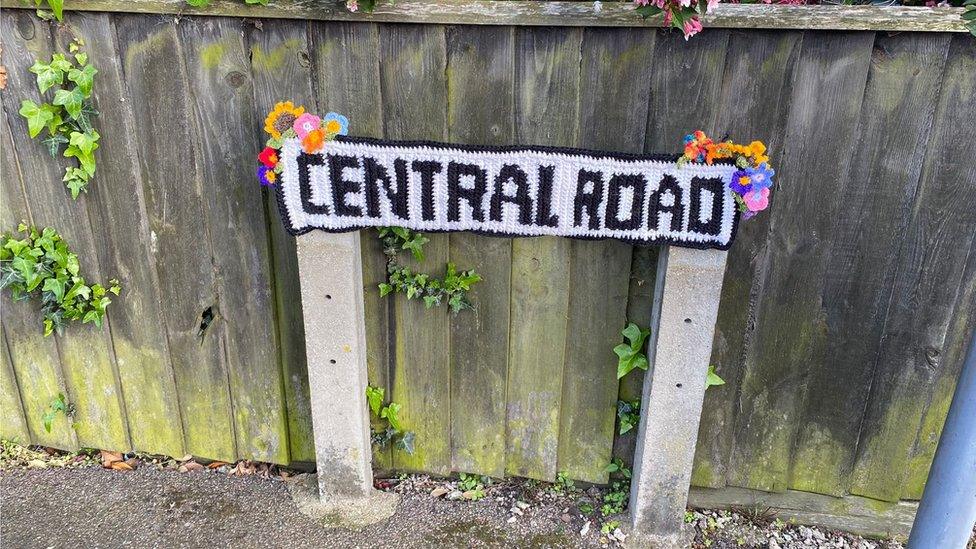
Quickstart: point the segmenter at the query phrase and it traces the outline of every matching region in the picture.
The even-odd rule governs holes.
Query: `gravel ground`
[[[623,534],[614,529],[614,517],[598,519],[606,490],[594,487],[583,490],[566,483],[554,485],[522,480],[496,482],[464,493],[457,479],[433,479],[418,474],[379,482],[381,488],[402,495],[396,514],[388,520],[359,531],[324,527],[299,512],[289,493],[289,482],[303,482],[303,474],[282,479],[273,468],[258,469],[272,474],[253,474],[253,464],[223,465],[210,470],[195,464],[188,472],[185,461],[132,459],[135,470],[102,469],[98,456],[57,455],[5,445],[0,455],[0,537],[5,548],[85,547],[295,547],[373,548],[510,547],[524,549],[555,547],[618,547]],[[902,547],[897,541],[865,540],[856,536],[786,523],[770,515],[753,516],[726,511],[690,510],[684,519],[695,535],[691,547],[696,549],[767,548],[772,549],[827,548],[892,549]],[[465,500],[473,495],[480,501]],[[248,474],[236,476],[243,468]]]

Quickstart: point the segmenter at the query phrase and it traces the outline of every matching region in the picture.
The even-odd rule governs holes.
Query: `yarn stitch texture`
[[[329,232],[342,232],[371,227],[400,226],[423,232],[469,231],[494,236],[559,236],[583,239],[614,239],[640,245],[664,244],[703,249],[729,249],[734,239],[741,215],[729,183],[737,168],[731,160],[679,165],[680,155],[644,155],[537,146],[470,146],[418,141],[402,142],[338,136],[313,155],[304,151],[299,138],[284,138],[280,151],[281,174],[276,190],[281,218],[290,235],[298,235],[317,229]]]

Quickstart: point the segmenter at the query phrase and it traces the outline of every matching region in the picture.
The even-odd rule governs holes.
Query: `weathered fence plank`
[[[31,442],[59,448],[74,449],[78,446],[71,420],[59,415],[52,424],[50,433],[44,428],[42,419],[52,401],[60,393],[66,393],[60,356],[54,337],[43,338],[42,316],[38,307],[33,302],[14,302],[9,292],[4,291],[0,297],[3,313],[0,317],[22,406],[22,413],[26,420]],[[0,188],[3,198],[0,202],[0,220],[4,231],[14,231],[20,222],[31,223],[30,212],[23,194],[22,174],[15,156],[11,155],[14,149],[8,118],[11,114],[4,103],[4,115],[0,121],[0,150],[9,151],[0,164]],[[12,19],[0,16],[0,26],[5,37],[15,32]],[[12,422],[13,414],[3,409],[3,423]]]
[[[189,21],[179,25],[188,77],[193,83],[190,99],[194,137],[200,157],[200,176],[209,184],[204,188],[205,210],[210,220],[210,237],[214,244],[213,263],[217,301],[214,308],[223,343],[233,413],[238,454],[253,460],[285,464],[289,462],[288,435],[284,395],[274,334],[275,305],[271,282],[267,224],[261,196],[254,191],[253,172],[254,147],[241,147],[251,139],[261,118],[254,112],[248,53],[238,21],[215,18]]]
[[[757,298],[765,281],[764,269],[770,215],[760,215],[740,225],[736,244],[729,254],[712,352],[712,363],[726,384],[706,392],[692,481],[697,486],[723,487],[726,482],[739,407],[738,400],[745,363],[745,352],[754,333],[753,315]],[[795,65],[799,55],[802,34],[763,31],[755,32],[732,31],[730,38],[722,90],[719,95],[717,130],[739,139],[758,138],[767,144],[773,167],[779,167],[785,145],[784,135],[790,103],[788,98]],[[776,208],[777,193],[773,192],[770,208]],[[781,176],[779,181],[789,181],[788,177]]]
[[[506,474],[549,480],[555,480],[559,430],[559,416],[565,356],[569,288],[570,242],[566,239],[550,237],[513,239],[511,284],[506,419]],[[557,146],[574,146],[576,142],[579,101],[579,55],[582,37],[580,29],[519,29],[516,33],[515,66],[515,142],[526,144],[546,143]]]
[[[6,337],[5,331],[0,327],[0,366],[0,408],[3,412],[3,417],[0,423],[0,439],[16,441],[21,444],[28,444],[31,439],[15,374],[13,369]]]
[[[842,200],[831,229],[833,244],[828,252],[822,301],[827,323],[827,344],[823,361],[809,372],[806,401],[799,412],[805,420],[799,430],[790,483],[792,489],[839,496],[846,494],[861,422],[865,395],[869,394],[882,326],[899,249],[924,158],[950,36],[916,34],[909,37],[876,37],[857,135],[874,137],[857,143],[842,193]],[[882,162],[881,158],[888,155],[899,162]],[[884,131],[889,125],[898,131]]]
[[[92,223],[95,246],[103,271],[120,279],[124,294],[113,301],[108,313],[112,326],[112,342],[116,357],[133,448],[140,451],[177,456],[185,455],[181,414],[167,338],[159,336],[162,318],[158,279],[155,268],[155,252],[149,228],[137,150],[132,136],[136,133],[136,125],[128,99],[120,64],[116,56],[117,42],[110,17],[105,14],[77,14],[57,35],[60,50],[65,51],[73,37],[83,38],[91,62],[98,70],[95,104],[100,113],[94,122],[101,129],[98,158],[111,160],[99,163],[96,177],[89,188],[88,213]]]
[[[399,294],[394,298],[396,357],[393,379],[393,399],[402,405],[400,418],[404,426],[416,434],[416,451],[412,456],[401,450],[394,450],[394,466],[401,469],[446,473],[451,469],[450,364],[450,314],[443,309],[427,310],[421,300],[409,300]],[[435,26],[396,25],[382,27],[380,68],[386,137],[394,139],[422,139],[443,141],[447,135],[447,115],[446,49],[444,28]],[[408,257],[401,257],[402,262],[412,268],[441,275],[449,256],[449,235],[432,235],[424,248],[425,261],[419,263]]]
[[[810,371],[823,363],[827,333],[826,320],[822,306],[822,289],[827,253],[833,244],[832,231],[833,219],[828,215],[797,215],[797,212],[834,211],[841,206],[839,198],[856,138],[857,120],[870,60],[873,37],[870,33],[838,33],[816,40],[804,41],[793,84],[790,113],[785,139],[789,146],[777,170],[800,184],[778,186],[775,206],[769,213],[772,237],[767,257],[768,270],[755,315],[756,331],[764,335],[751,342],[740,394],[740,415],[736,430],[736,445],[732,457],[734,466],[729,483],[736,486],[780,492],[788,487],[791,452],[798,424],[796,420]]]
[[[305,352],[305,339],[294,237],[288,235],[278,217],[277,204],[273,192],[265,191],[265,206],[268,216],[274,287],[276,304],[278,344],[288,415],[291,460],[315,462]],[[312,73],[305,25],[274,21],[264,21],[257,24],[245,26],[246,43],[250,51],[256,127],[252,134],[258,145],[268,138],[263,129],[264,119],[279,101],[292,101],[297,105],[305,105],[307,110],[317,112],[312,85]]]
[[[508,371],[511,278],[512,272],[512,239],[459,233],[450,235],[450,259],[461,270],[475,269],[484,279],[475,285],[470,293],[475,308],[451,316],[451,440],[453,469],[498,477],[504,477],[506,439],[505,422],[507,369]],[[514,134],[514,29],[506,27],[448,27],[447,32],[447,100],[448,140],[453,143],[488,144],[511,144]]]
[[[320,109],[341,113],[349,118],[351,135],[379,138],[383,136],[383,106],[380,94],[379,55],[379,34],[376,24],[312,25],[309,30],[313,51],[313,61],[316,67],[316,93]],[[384,389],[386,395],[391,395],[390,316],[392,312],[392,298],[379,296],[378,285],[387,279],[387,266],[382,244],[375,230],[363,230],[361,236],[366,329],[366,345],[368,376],[370,384]],[[392,469],[392,448],[373,445],[373,466],[381,470]],[[371,415],[373,426],[381,429],[383,421]]]
[[[16,19],[16,33],[20,39],[12,41],[5,50],[4,60],[15,70],[10,71],[8,86],[20,91],[19,97],[4,92],[3,101],[12,133],[12,141],[24,179],[24,196],[30,207],[31,221],[39,227],[55,226],[79,257],[82,269],[89,283],[105,283],[107,278],[100,268],[87,212],[85,195],[73,201],[62,182],[63,166],[40,154],[32,154],[45,146],[29,138],[25,119],[17,114],[20,99],[28,97],[36,101],[40,100],[32,74],[26,70],[37,59],[50,60],[53,49],[52,25],[17,11],[4,13],[3,17]],[[66,397],[75,407],[75,427],[79,442],[84,446],[126,451],[131,448],[115,364],[109,326],[111,317],[107,317],[102,329],[74,325],[68,326],[57,340],[67,390]]]
[[[235,429],[218,317],[219,313],[211,240],[198,153],[191,130],[190,105],[186,68],[176,26],[173,22],[137,16],[119,16],[115,20],[117,34],[127,39],[119,42],[119,51],[135,117],[147,131],[136,131],[151,238],[155,240],[162,307],[184,424],[187,451],[194,455],[232,462],[236,456]]]
[[[972,242],[961,244],[959,235],[976,235],[976,163],[959,159],[959,153],[945,143],[969,143],[976,139],[976,92],[972,85],[972,76],[976,71],[976,44],[969,36],[950,45],[932,134],[922,169],[921,181],[915,194],[904,242],[893,281],[892,295],[886,318],[870,399],[864,420],[851,486],[852,493],[889,501],[899,500],[905,489],[907,464],[913,450],[924,407],[916,404],[931,401],[937,387],[945,391],[950,369],[945,360],[947,347],[956,343],[946,339],[961,286],[973,283],[964,279],[968,254],[972,253]]]
[[[567,329],[566,371],[573,374],[564,376],[560,420],[559,469],[571,477],[591,482],[604,482],[608,479],[604,468],[611,459],[618,385],[613,347],[622,341],[620,333],[625,324],[632,246],[614,241],[572,241],[571,249],[569,321]],[[602,29],[588,29],[584,32],[581,63],[580,124],[580,142],[591,148],[635,152],[642,151],[647,116],[651,66],[647,61],[653,52],[655,33],[645,30],[609,31]],[[593,265],[603,265],[603,269],[594,269]]]

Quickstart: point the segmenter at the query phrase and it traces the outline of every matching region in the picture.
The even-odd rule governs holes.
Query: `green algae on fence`
[[[559,426],[565,359],[569,296],[570,241],[561,237],[515,238],[512,245],[512,261],[508,369],[506,384],[506,474],[551,481],[556,479]],[[579,55],[582,33],[579,29],[523,28],[516,31],[515,62],[515,138],[519,144],[547,143],[557,146],[576,146],[579,105]]]
[[[383,136],[383,111],[379,88],[379,34],[376,24],[313,25],[309,30],[314,62],[317,67],[328,67],[316,72],[316,93],[320,114],[326,110],[340,113],[348,117],[352,135],[379,138]],[[387,279],[387,266],[382,244],[374,229],[360,231],[362,251],[367,374],[370,385],[384,389],[386,396],[391,396],[389,339],[392,299],[379,296],[378,285]],[[377,469],[385,471],[392,469],[392,448],[373,445],[373,464]],[[373,429],[385,428],[385,422],[371,413],[370,420]]]
[[[212,221],[209,231],[214,244],[213,265],[220,323],[215,328],[221,330],[232,405],[238,454],[252,460],[284,464],[290,462],[285,397],[275,344],[275,303],[271,279],[271,256],[267,247],[254,247],[253,242],[268,242],[262,198],[253,185],[253,153],[239,144],[248,141],[264,120],[254,111],[248,52],[238,24],[232,20],[216,18],[186,22],[180,25],[188,77],[193,84],[191,103],[201,177],[210,183],[205,187],[206,214]],[[213,43],[223,44],[224,53],[216,63],[207,68],[202,49]],[[241,257],[247,258],[241,269]]]
[[[505,419],[509,345],[510,307],[512,264],[512,239],[454,232],[450,237],[450,259],[460,269],[476,271],[483,279],[468,292],[475,307],[451,316],[450,375],[452,469],[496,477],[504,477],[506,440]],[[514,136],[514,29],[506,27],[446,28],[447,57],[447,104],[448,140],[452,143],[498,145],[510,144]]]
[[[273,192],[265,191],[265,204],[271,253],[271,283],[274,289],[276,318],[276,332],[282,380],[287,408],[290,458],[294,461],[315,462],[305,352],[305,336],[294,238],[286,232],[279,218],[276,199]],[[312,111],[316,110],[315,96],[311,87],[313,79],[305,24],[292,24],[282,21],[265,21],[259,29],[250,24],[245,24],[246,43],[250,53],[255,115],[255,126],[252,133],[255,144],[251,150],[257,152],[268,136],[263,129],[265,116],[272,110],[276,102],[290,100]],[[249,178],[252,185],[258,184]]]
[[[420,300],[408,300],[400,293],[393,296],[395,312],[395,368],[392,385],[392,400],[402,405],[400,418],[405,430],[414,431],[416,438],[414,455],[395,448],[393,454],[394,468],[445,474],[451,471],[450,414],[450,313],[442,308],[427,310]],[[380,46],[381,93],[385,100],[384,123],[387,138],[404,140],[419,139],[443,141],[446,137],[446,47],[443,28],[435,26],[394,25],[381,27]],[[425,272],[440,272],[449,259],[449,235],[432,235],[424,248],[425,261],[418,263],[411,258],[402,258],[406,266]]]
[[[632,246],[613,241],[572,241],[571,248],[569,319],[567,329],[567,349],[561,399],[558,468],[572,478],[598,483],[606,482],[609,474],[603,469],[611,460],[618,390],[613,347],[621,341],[620,331],[626,323],[626,304],[629,292]],[[586,29],[583,34],[580,67],[579,143],[589,148],[641,153],[648,109],[650,58],[656,36],[653,31],[638,29],[614,30]]]
[[[75,408],[74,422],[79,444],[84,446],[126,451],[131,448],[111,341],[111,319],[109,315],[100,329],[87,325],[68,327],[56,340],[64,376],[66,398]],[[96,252],[85,199],[71,200],[65,193],[61,165],[40,153],[44,149],[29,139],[24,119],[16,114],[19,96],[4,92],[3,102],[12,134],[12,142],[23,178],[23,195],[30,214],[30,224],[41,227],[56,227],[80,258],[82,270],[90,280],[105,280]],[[7,29],[16,26],[15,36],[19,37],[4,49],[5,64],[18,67],[30,66],[36,59],[50,59],[54,46],[50,25],[19,11],[4,11],[3,16]],[[20,90],[37,101],[32,74],[26,71],[9,71],[9,89]],[[48,396],[48,404],[57,394]],[[33,306],[28,302],[16,306]]]
[[[858,134],[876,137],[855,147],[839,213],[832,227],[831,238],[846,244],[830,250],[824,291],[829,333],[824,359],[811,370],[808,380],[807,397],[800,414],[808,420],[798,430],[790,482],[790,488],[838,496],[846,495],[861,425],[864,393],[868,390],[877,356],[877,344],[890,295],[892,275],[905,230],[904,212],[909,208],[919,178],[951,35],[916,34],[897,38],[877,36],[859,120]],[[876,162],[882,150],[900,162]],[[899,131],[884,131],[887,126],[898,127]]]
[[[930,141],[908,222],[905,242],[893,281],[893,288],[873,385],[874,397],[867,409],[851,485],[852,493],[889,501],[897,500],[905,493],[906,471],[924,410],[918,403],[931,401],[942,377],[947,375],[944,359],[950,346],[963,344],[964,337],[956,332],[954,341],[947,340],[960,290],[972,284],[972,279],[966,279],[968,258],[972,257],[972,241],[968,247],[959,245],[959,235],[976,235],[976,193],[973,188],[976,172],[974,163],[961,161],[945,149],[945,143],[970,143],[976,140],[976,92],[972,85],[972,75],[976,73],[976,42],[970,36],[958,36],[950,44]],[[918,486],[917,479],[908,484]]]
[[[739,408],[738,399],[744,370],[748,367],[743,354],[755,335],[749,323],[753,317],[756,298],[765,278],[763,256],[766,247],[770,215],[756,217],[740,226],[735,249],[728,258],[715,334],[711,362],[726,382],[720,389],[706,392],[691,484],[698,486],[723,487],[731,467],[730,456],[735,443],[734,432]],[[790,103],[782,98],[788,94],[802,39],[801,34],[764,31],[730,33],[723,80],[721,98],[715,107],[718,117],[715,126],[734,135],[760,136],[768,146],[773,166],[779,166],[783,154],[785,129]]]
[[[228,385],[220,304],[213,262],[214,250],[207,212],[202,169],[192,125],[192,100],[179,32],[175,22],[129,15],[115,17],[117,35],[126,39],[118,43],[133,115],[143,129],[133,136],[140,149],[141,171],[150,234],[155,244],[162,315],[178,392],[187,452],[198,456],[232,462],[237,455],[232,402]]]
[[[123,295],[115,299],[109,314],[112,332],[112,345],[116,358],[133,450],[175,456],[184,456],[182,421],[167,337],[160,337],[161,313],[151,236],[144,221],[146,217],[142,187],[131,183],[140,179],[137,155],[131,137],[135,122],[131,110],[125,107],[125,93],[113,24],[109,16],[102,14],[79,14],[70,18],[67,28],[61,27],[56,36],[61,50],[66,50],[70,41],[76,37],[84,40],[90,59],[97,60],[98,75],[95,100],[102,109],[97,119],[100,126],[111,130],[102,132],[98,154],[113,161],[100,164],[97,182],[89,187],[87,197],[96,250],[104,271],[119,278],[124,289]],[[123,188],[131,188],[131,193],[117,192]],[[124,106],[119,108],[104,108],[116,105]]]

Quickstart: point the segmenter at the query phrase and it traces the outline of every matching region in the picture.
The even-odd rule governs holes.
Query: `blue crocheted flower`
[[[335,133],[339,135],[348,135],[348,127],[349,123],[347,117],[334,112],[330,112],[323,118],[323,126],[331,133],[334,129],[334,125],[329,122],[334,122],[338,125],[338,129]]]
[[[776,172],[765,163],[761,163],[758,167],[748,168],[745,170],[750,180],[753,191],[768,188],[773,185],[773,177]]]

